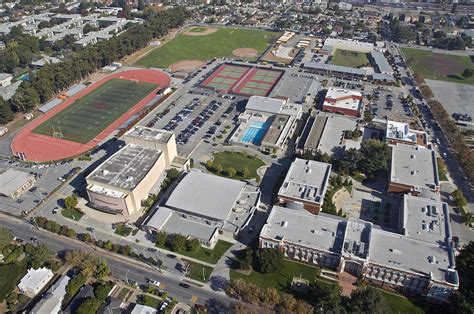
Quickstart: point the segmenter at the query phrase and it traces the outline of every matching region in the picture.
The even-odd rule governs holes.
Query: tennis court
[[[284,72],[279,70],[270,70],[253,68],[240,82],[233,87],[234,94],[249,95],[267,96],[278,82]]]
[[[218,68],[206,79],[201,83],[201,86],[211,88],[219,92],[227,93],[230,92],[235,84],[237,84],[239,80],[241,80],[250,69],[249,67],[231,65],[227,64],[223,64]]]
[[[81,143],[87,143],[93,139],[105,129],[154,90],[159,85],[155,84],[115,78],[108,81],[77,100],[69,106],[33,129],[32,132],[45,135]]]
[[[250,96],[252,95],[267,96],[279,80],[284,72],[280,70],[261,69],[245,66],[224,64],[219,67],[207,78],[201,83],[202,87],[212,88],[218,92],[227,93],[231,93],[239,95]]]

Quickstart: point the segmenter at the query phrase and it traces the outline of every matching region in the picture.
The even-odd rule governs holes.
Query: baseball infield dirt
[[[172,72],[186,72],[188,73],[193,71],[198,68],[202,67],[204,64],[204,62],[197,60],[184,60],[182,61],[176,62],[170,65],[169,67]]]
[[[259,56],[257,50],[250,48],[237,48],[239,49],[234,49],[232,53],[235,56],[245,58],[251,58]]]

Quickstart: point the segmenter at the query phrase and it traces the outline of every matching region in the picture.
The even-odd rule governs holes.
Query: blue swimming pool
[[[240,141],[246,143],[250,143],[250,142],[256,145],[259,145],[263,138],[269,126],[269,123],[265,122],[253,121],[252,120],[249,126],[245,131],[244,135],[240,138]]]

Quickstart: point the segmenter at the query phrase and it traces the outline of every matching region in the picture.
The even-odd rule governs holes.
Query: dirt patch
[[[213,28],[207,27],[206,28],[200,27],[193,27],[195,28],[191,28],[184,32],[183,31],[183,35],[192,36],[205,36],[213,33],[217,31],[218,30],[217,28]]]
[[[233,50],[232,54],[235,56],[245,58],[250,58],[257,57],[258,55],[258,51],[254,49],[250,48],[238,48],[234,50]]]
[[[184,60],[182,61],[176,62],[170,65],[169,67],[172,72],[184,72],[188,73],[192,72],[198,68],[202,67],[204,64],[204,62],[197,60]]]

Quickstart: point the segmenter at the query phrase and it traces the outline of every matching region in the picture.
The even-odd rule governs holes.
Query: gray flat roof
[[[451,249],[440,245],[436,243],[430,243],[406,237],[406,236],[377,229],[372,229],[372,235],[370,253],[370,262],[372,263],[416,273],[423,273],[428,276],[432,273],[433,279],[451,282],[451,274],[447,271],[449,267],[455,267]]]
[[[340,220],[322,215],[315,215],[311,214],[306,211],[273,206],[270,214],[260,234],[263,237],[276,240],[282,240],[300,245],[325,251],[340,254],[342,249],[345,226],[345,222],[342,218]]]
[[[355,75],[364,76],[368,73],[365,69],[354,68],[345,66],[334,65],[332,64],[318,63],[313,61],[309,61],[309,62],[304,63],[304,67],[307,68],[320,70],[334,72],[338,72]]]
[[[393,72],[393,68],[390,65],[384,54],[385,53],[383,53],[379,51],[373,51],[370,53],[372,58],[376,64],[380,72],[383,72],[381,73],[387,72],[391,73]]]
[[[271,117],[272,121],[270,126],[267,130],[262,140],[262,143],[266,143],[270,144],[275,145],[277,144],[281,134],[284,130],[286,125],[290,118],[288,115],[286,115],[279,114]]]
[[[306,200],[318,203],[322,203],[327,186],[331,169],[331,164],[319,162],[311,160],[307,160],[296,158],[296,160],[292,163],[283,183],[279,191],[278,195],[285,196],[297,199]]]
[[[167,206],[177,210],[193,214],[210,218],[210,219],[223,221],[227,219],[241,193],[246,185],[246,183],[241,181],[229,179],[210,174],[204,173],[197,171],[190,171],[179,183],[171,194],[166,203]]]
[[[142,126],[135,126],[124,135],[135,138],[140,139],[166,144],[172,136],[174,132],[167,132],[169,131],[159,129]]]
[[[394,76],[392,74],[382,73],[373,73],[372,76],[373,79],[375,80],[391,82],[394,82],[395,80]]]
[[[246,105],[246,110],[251,110],[267,112],[276,114],[280,113],[285,102],[284,100],[280,99],[267,97],[257,96],[251,96],[248,101]]]
[[[400,229],[401,233],[409,237],[420,240],[432,243],[443,243],[451,238],[451,231],[448,204],[424,198],[408,195],[404,195],[402,210],[402,217]]]
[[[142,180],[157,161],[162,153],[162,151],[157,150],[133,144],[128,144],[106,160],[87,177],[87,180],[130,191],[134,189]]]
[[[353,131],[357,125],[357,121],[348,117],[336,115],[319,114],[314,121],[309,134],[304,145],[304,148],[313,150],[317,149],[324,153],[331,155],[336,155],[343,152],[345,146],[342,140],[344,136],[344,131],[348,130]]]
[[[343,255],[356,256],[363,259],[367,259],[369,251],[370,245],[372,227],[372,223],[368,222],[358,219],[349,219],[346,226],[344,240]]]
[[[439,182],[436,157],[436,153],[434,151],[418,146],[400,144],[392,146],[391,173],[391,181],[393,182],[410,185],[421,189],[424,188],[428,188],[432,189],[436,186],[439,186]]]
[[[173,212],[167,221],[163,226],[161,230],[167,233],[179,234],[208,241],[216,231],[216,226],[209,225],[205,223],[196,219],[188,219],[180,215],[175,212]]]
[[[28,173],[11,168],[7,169],[7,170],[0,174],[0,194],[2,195],[9,196],[13,194],[26,183],[31,179],[35,177]]]

